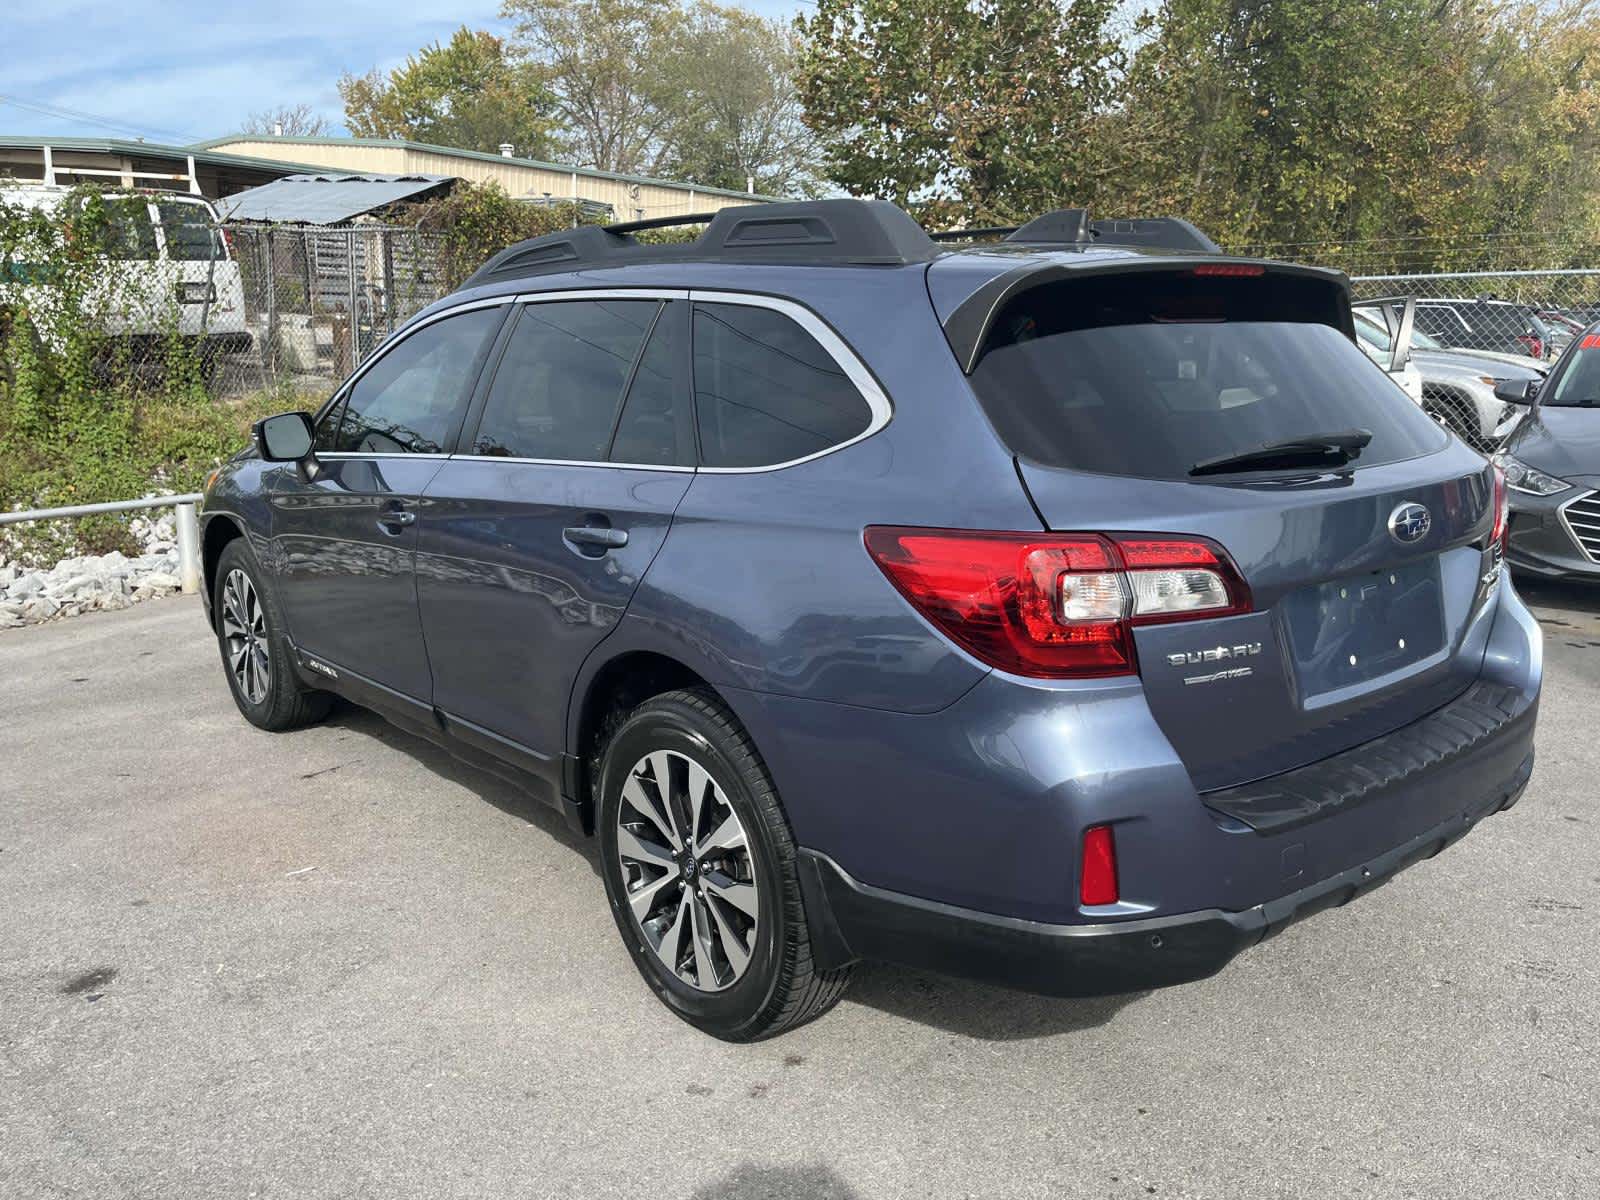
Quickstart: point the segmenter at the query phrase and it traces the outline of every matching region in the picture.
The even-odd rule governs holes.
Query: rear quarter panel
[[[670,534],[637,591],[620,628],[584,669],[589,677],[605,660],[632,649],[652,649],[683,661],[715,685],[901,712],[930,712],[952,703],[988,672],[933,631],[892,587],[863,548],[863,529],[870,524],[1039,529],[1012,462],[983,419],[935,319],[919,266],[911,268],[787,270],[764,281],[755,270],[704,284],[726,290],[771,290],[807,306],[834,328],[876,377],[894,406],[893,418],[879,433],[827,456],[779,470],[697,474],[675,516]]]

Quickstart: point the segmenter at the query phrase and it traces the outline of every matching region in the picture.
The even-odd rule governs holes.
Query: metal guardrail
[[[0,525],[171,507],[176,509],[175,527],[181,589],[185,593],[195,593],[199,590],[200,574],[199,535],[196,507],[204,498],[199,492],[179,495],[154,497],[138,500],[96,503],[47,509],[0,512]]]

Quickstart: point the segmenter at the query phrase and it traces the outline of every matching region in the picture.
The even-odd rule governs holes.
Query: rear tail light
[[[873,526],[864,531],[866,548],[893,584],[925,616],[955,642],[991,666],[1016,674],[1040,678],[1086,678],[1137,674],[1132,626],[1227,616],[1250,611],[1249,590],[1224,550],[1210,541],[1193,537],[1026,534]]]
[[[1517,335],[1516,340],[1526,348],[1529,355],[1533,357],[1542,359],[1546,353],[1542,338],[1534,334]]]
[[[1509,499],[1504,468],[1498,463],[1493,463],[1492,467],[1494,484],[1493,489],[1494,521],[1491,534],[1490,543],[1497,556],[1502,555],[1504,551],[1509,517]]]
[[[1087,828],[1083,840],[1080,873],[1080,903],[1084,906],[1098,906],[1118,903],[1120,896],[1113,829],[1109,824]]]

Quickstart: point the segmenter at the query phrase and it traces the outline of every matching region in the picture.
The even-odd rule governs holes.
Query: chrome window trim
[[[315,457],[320,460],[331,459],[343,460],[354,459],[403,459],[420,461],[445,460],[452,456],[441,452],[419,453],[397,452],[336,452],[314,452]]]
[[[867,428],[853,437],[803,457],[772,464],[736,467],[633,464],[484,455],[457,453],[446,458],[554,466],[576,466],[714,474],[751,474],[775,471],[810,462],[858,443],[880,432],[893,418],[893,406],[886,393],[853,349],[816,313],[796,301],[755,293],[700,289],[597,287],[517,294],[503,299],[473,302],[477,305],[504,302],[526,304],[557,301],[606,299],[681,300],[721,303],[768,309],[787,316],[814,338],[861,394],[871,414]]]
[[[1585,500],[1590,500],[1600,496],[1600,492],[1590,489],[1581,492],[1559,505],[1557,510],[1562,526],[1581,555],[1589,562],[1600,564],[1600,558],[1587,547],[1572,525],[1568,511],[1571,506]],[[1600,540],[1599,536],[1594,540]]]
[[[511,456],[468,454],[444,455],[450,460],[560,467],[583,467],[638,471],[651,471],[692,474],[697,472],[697,467],[677,464],[642,464],[584,460],[558,460]]]
[[[566,289],[544,292],[518,293],[513,299],[518,303],[536,303],[580,300],[591,301],[598,299],[644,300],[683,300],[691,298],[688,289],[659,288],[597,287],[590,289]]]

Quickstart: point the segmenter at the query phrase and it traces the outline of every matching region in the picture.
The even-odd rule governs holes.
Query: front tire
[[[726,708],[709,692],[686,689],[654,697],[631,713],[607,744],[601,763],[598,826],[604,880],[613,917],[640,973],[662,1001],[683,1020],[720,1039],[742,1043],[772,1036],[821,1015],[839,1001],[851,970],[820,971],[813,963],[791,832],[771,780],[753,744]]]
[[[213,588],[214,621],[224,669],[234,700],[242,715],[260,729],[277,732],[321,721],[331,708],[332,696],[303,686],[297,677],[281,614],[243,537],[234,539],[222,550]]]

